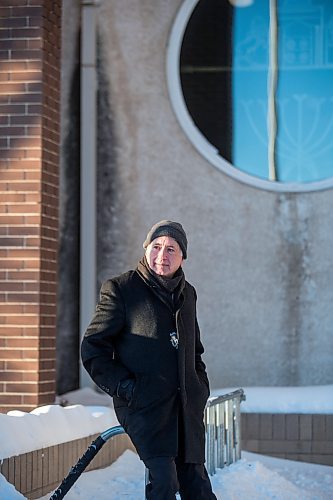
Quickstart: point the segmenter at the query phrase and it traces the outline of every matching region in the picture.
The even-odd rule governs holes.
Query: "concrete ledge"
[[[71,468],[85,452],[93,440],[97,438],[99,434],[64,443],[5,459],[0,464],[0,473],[20,492],[29,499],[36,499],[54,490],[61,482],[68,473]],[[135,450],[134,446],[127,435],[123,434],[114,437],[108,440],[89,465],[85,471],[106,467],[111,464],[127,449]]]
[[[242,413],[241,419],[242,431],[242,449],[248,451],[276,457],[321,464],[326,465],[333,465],[333,415],[305,414],[292,414]]]

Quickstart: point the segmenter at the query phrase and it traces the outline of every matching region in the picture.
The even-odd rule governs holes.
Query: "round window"
[[[185,0],[176,18],[171,35],[168,53],[167,68],[169,90],[174,109],[188,137],[206,158],[217,167],[240,180],[268,189],[298,191],[326,188],[333,185],[333,2],[328,0]]]

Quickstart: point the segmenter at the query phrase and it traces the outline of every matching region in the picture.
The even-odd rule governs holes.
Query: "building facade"
[[[184,268],[188,280],[194,284],[198,292],[198,318],[206,351],[204,356],[213,387],[257,385],[280,386],[330,384],[333,379],[332,301],[333,297],[333,202],[332,191],[333,165],[323,154],[330,149],[332,129],[327,113],[332,99],[331,91],[310,81],[316,71],[331,81],[332,9],[328,2],[279,2],[281,72],[278,95],[273,86],[269,105],[261,103],[259,89],[266,87],[267,72],[274,76],[274,42],[269,43],[262,33],[273,32],[272,15],[265,11],[266,2],[151,0],[104,0],[85,2],[63,0],[62,5],[60,204],[57,334],[57,392],[62,393],[88,382],[78,363],[80,337],[93,310],[102,281],[136,266],[143,252],[142,243],[153,222],[166,218],[181,221],[188,235],[189,249]],[[249,137],[241,125],[275,103],[268,125],[274,130],[274,116],[280,126],[274,143],[262,147],[262,127],[266,127],[266,111]],[[301,107],[301,96],[307,95],[308,88],[286,93],[299,69],[304,85],[321,90]],[[289,101],[292,116],[303,116],[289,134],[281,125],[288,111]],[[258,8],[247,23],[245,6],[240,12],[239,3],[249,3],[248,9]],[[313,127],[300,141],[300,127],[303,123]],[[266,173],[271,159],[275,175]],[[312,148],[319,153],[311,157]]]
[[[97,247],[96,297],[102,280],[135,266],[142,253],[142,242],[149,227],[157,220],[167,218],[181,221],[189,236],[189,258],[184,267],[187,277],[197,287],[199,320],[206,349],[205,357],[213,387],[248,385],[310,385],[332,383],[333,371],[332,310],[333,279],[332,268],[332,162],[327,167],[326,178],[301,179],[285,177],[285,182],[265,180],[254,171],[236,169],[231,158],[237,122],[242,119],[222,95],[228,93],[228,80],[221,81],[222,97],[196,105],[200,95],[195,89],[201,82],[185,80],[193,65],[212,68],[230,63],[230,23],[235,22],[237,6],[229,2],[163,1],[145,2],[129,0],[124,2],[101,1],[96,4],[97,142]],[[285,37],[295,32],[296,42],[303,45],[302,68],[312,63],[306,53],[319,53],[318,44],[314,50],[304,43],[319,26],[330,31],[331,9],[326,11],[327,27],[322,26],[325,2],[318,9],[310,0],[305,7],[294,1],[294,12],[284,2],[280,3],[280,15],[285,25],[282,31],[287,71],[292,62],[292,40]],[[264,41],[251,38],[260,19],[246,38],[247,50],[238,51],[240,66],[255,45],[259,63]],[[216,62],[204,57],[211,45],[212,33],[217,37],[224,57]],[[208,3],[215,9],[227,34],[210,24],[215,15],[204,10]],[[220,83],[207,80],[200,90],[217,94]],[[217,161],[208,150],[207,141],[222,152]],[[206,41],[194,39],[203,19],[207,24],[202,28]],[[62,329],[62,335],[69,336],[74,329],[69,322]],[[214,130],[220,126],[221,144],[214,143]],[[75,54],[69,67],[68,82],[73,79]],[[78,15],[77,7],[65,2],[63,7]],[[320,123],[321,136],[330,134],[329,127]],[[245,143],[237,153],[239,158],[247,155]],[[214,106],[223,108],[222,118],[214,113]],[[209,109],[200,119],[200,106]],[[299,30],[291,25],[295,20],[302,25]],[[326,57],[326,70],[330,72],[330,58]],[[250,75],[243,72],[245,80],[250,83]],[[239,83],[239,101],[244,98]],[[63,309],[69,305],[67,300],[59,306]],[[294,55],[301,57],[296,45]],[[281,154],[280,169],[284,161]]]

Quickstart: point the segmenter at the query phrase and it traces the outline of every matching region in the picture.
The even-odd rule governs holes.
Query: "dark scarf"
[[[182,294],[185,284],[185,276],[181,266],[171,278],[166,278],[155,273],[150,267],[145,256],[138,262],[137,272],[147,285],[151,287],[155,294],[173,311],[179,309],[182,299]]]

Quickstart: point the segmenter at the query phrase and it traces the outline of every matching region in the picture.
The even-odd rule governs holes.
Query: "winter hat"
[[[163,220],[153,225],[147,235],[145,242],[143,243],[143,247],[146,249],[149,244],[155,239],[161,236],[167,236],[171,237],[177,241],[182,251],[183,257],[185,260],[187,257],[187,238],[184,230],[181,224],[179,223],[168,220]]]

